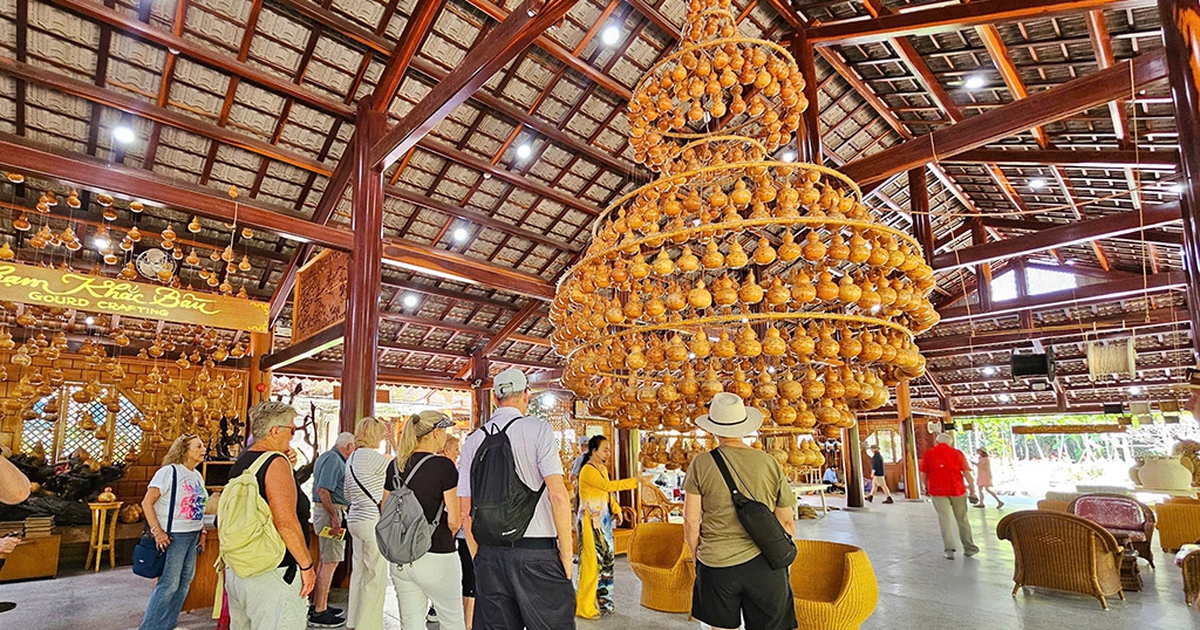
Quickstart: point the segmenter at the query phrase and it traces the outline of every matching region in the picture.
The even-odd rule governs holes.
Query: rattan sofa
[[[1124,600],[1119,571],[1122,550],[1111,533],[1096,523],[1066,513],[1044,510],[1028,510],[1007,515],[998,523],[997,534],[1000,539],[1010,541],[1013,546],[1015,562],[1013,597],[1023,587],[1042,588],[1090,595],[1097,598],[1105,610],[1108,606],[1106,598],[1116,594]]]
[[[1169,552],[1177,551],[1185,544],[1195,543],[1200,540],[1200,500],[1186,498],[1170,497],[1155,507],[1160,545],[1163,550]]]

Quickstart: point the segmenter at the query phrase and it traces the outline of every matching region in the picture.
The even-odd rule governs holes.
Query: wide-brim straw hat
[[[753,433],[761,427],[764,418],[761,411],[753,407],[747,407],[741,397],[731,393],[723,392],[715,395],[710,403],[709,413],[696,419],[696,426],[714,435],[731,438],[740,438]]]

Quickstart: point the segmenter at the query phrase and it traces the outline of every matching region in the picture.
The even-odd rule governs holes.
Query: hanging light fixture
[[[562,382],[588,403],[590,412],[617,420],[618,427],[688,429],[711,397],[722,390],[736,393],[763,412],[768,424],[834,434],[855,423],[855,412],[876,409],[889,401],[888,386],[923,374],[925,365],[913,338],[939,319],[927,296],[934,286],[933,270],[925,264],[919,243],[905,232],[887,227],[864,204],[857,186],[841,174],[822,166],[770,159],[796,132],[805,106],[804,80],[789,52],[773,43],[739,36],[729,0],[694,0],[690,5],[679,48],[652,68],[635,89],[628,113],[635,158],[661,176],[620,199],[594,224],[592,241],[582,259],[564,275],[549,313],[555,329],[550,342],[566,361]]]

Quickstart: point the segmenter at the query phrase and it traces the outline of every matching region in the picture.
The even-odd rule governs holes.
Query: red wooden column
[[[992,276],[990,264],[986,263],[977,266],[975,271],[976,283],[976,291],[978,299],[978,310],[984,312],[988,312],[992,310],[991,287]],[[984,228],[980,221],[974,220],[970,226],[973,246],[986,244],[987,240]]]
[[[360,104],[356,120],[357,141],[354,146],[352,181],[352,215],[353,245],[348,284],[348,300],[345,325],[340,423],[341,431],[352,431],[358,419],[374,414],[377,378],[379,303],[381,282],[383,206],[383,186],[382,173],[372,168],[369,155],[371,149],[384,132],[385,114],[370,109],[370,99],[364,99]]]
[[[908,170],[908,182],[913,235],[921,245],[926,262],[931,265],[934,256],[935,244],[931,217],[929,213],[929,200],[927,178],[925,166]]]
[[[797,62],[800,71],[805,81],[804,94],[809,103],[803,114],[803,122],[797,133],[798,161],[806,163],[823,164],[823,154],[820,133],[820,116],[818,96],[819,86],[816,76],[813,47],[806,38],[804,29],[797,29],[792,44],[792,53]]]
[[[489,361],[484,353],[484,349],[480,348],[473,353],[470,362],[472,385],[472,426],[477,429],[490,419],[491,410],[490,389],[485,384],[489,376]]]
[[[1184,233],[1182,258],[1187,280],[1187,293],[1194,355],[1200,360],[1200,89],[1196,77],[1200,70],[1200,35],[1195,28],[1200,19],[1200,0],[1159,0],[1158,5],[1166,50],[1179,139],[1184,191],[1181,200]]]

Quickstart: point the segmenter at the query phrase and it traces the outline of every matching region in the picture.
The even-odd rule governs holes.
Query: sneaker
[[[18,606],[12,602],[0,602],[0,613],[8,612],[16,608]]]
[[[318,615],[310,615],[308,621],[310,626],[326,628],[332,628],[339,627],[345,624],[345,620],[333,613],[331,609],[327,609]]]
[[[889,496],[881,503],[886,504],[893,504],[894,502],[893,497]]]
[[[435,609],[431,607],[427,612],[426,619],[427,623],[439,623],[437,613]]]
[[[339,609],[331,605],[326,608],[326,610],[333,613],[335,615],[344,618],[344,613],[343,609]],[[309,616],[316,616],[316,611],[315,606],[310,605],[308,610]]]
[[[874,496],[873,494],[867,496],[866,499],[868,502],[872,502],[873,503]]]
[[[944,555],[945,559],[950,560],[954,560],[955,556],[955,550],[948,550],[944,552]]]

